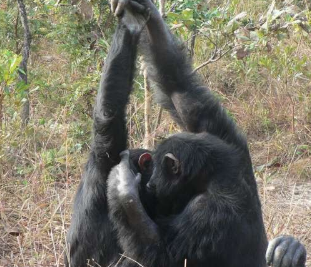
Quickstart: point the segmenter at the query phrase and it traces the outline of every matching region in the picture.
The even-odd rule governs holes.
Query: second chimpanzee
[[[161,144],[154,153],[143,150],[123,152],[121,164],[119,153],[126,149],[127,136],[125,122],[125,108],[131,91],[139,30],[131,25],[119,23],[113,42],[106,61],[94,113],[94,140],[88,162],[75,199],[74,212],[67,238],[68,245],[67,266],[75,267],[96,266],[135,266],[134,260],[147,267],[166,267],[183,266],[185,259],[188,266],[265,266],[265,253],[267,242],[263,225],[259,200],[246,141],[236,128],[235,125],[209,91],[199,85],[180,46],[169,32],[160,15],[150,0],[130,2],[133,11],[148,13],[146,41],[142,51],[149,59],[149,64],[155,72],[149,71],[149,75],[159,86],[158,92],[161,96],[161,103],[168,109],[179,124],[188,132],[171,137]],[[304,265],[305,253],[302,245],[290,237],[283,237],[274,241],[268,250],[268,260],[276,266],[289,267],[299,267],[300,261]],[[113,7],[121,14],[129,1],[114,1]],[[107,202],[107,179],[109,175],[109,200]]]

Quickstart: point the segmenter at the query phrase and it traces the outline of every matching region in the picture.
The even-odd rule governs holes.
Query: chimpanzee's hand
[[[111,9],[114,14],[115,14],[128,29],[131,33],[135,35],[139,35],[142,31],[144,27],[145,26],[149,16],[149,12],[147,8],[136,1],[132,0],[111,0]]]
[[[113,222],[115,228],[122,237],[120,240],[121,246],[126,252],[129,247],[128,244],[133,242],[133,245],[137,243],[143,246],[158,243],[160,239],[157,225],[150,219],[143,206],[139,197],[138,187],[140,183],[141,175],[139,174],[135,175],[131,169],[130,162],[129,151],[125,151],[120,154],[121,158],[121,162],[113,168],[109,175],[108,182],[108,196],[109,215],[111,222]]]
[[[122,16],[125,10],[128,9],[137,14],[145,15],[152,11],[157,13],[157,10],[152,0],[110,0],[111,4],[111,9],[115,16]]]
[[[294,238],[290,236],[280,236],[269,242],[268,248],[266,254],[266,261],[269,266],[278,267],[305,267],[306,257],[306,252],[305,248],[299,241]]]
[[[126,7],[128,7],[129,3],[130,0],[110,0],[111,7],[111,11],[113,12],[115,16],[121,16],[123,13]]]
[[[142,30],[148,22],[152,20],[155,21],[162,21],[162,17],[154,4],[152,0],[111,0],[111,9],[115,16],[119,17],[124,25],[129,29],[131,33],[136,34],[140,34]]]
[[[134,174],[130,167],[129,156],[129,151],[127,150],[125,151],[124,151],[120,154],[121,158],[121,162],[115,167],[116,178],[115,176],[116,182],[116,189],[117,193],[121,199],[130,197],[135,198],[139,198],[138,187],[140,183],[141,178],[141,174],[138,173],[137,175]]]

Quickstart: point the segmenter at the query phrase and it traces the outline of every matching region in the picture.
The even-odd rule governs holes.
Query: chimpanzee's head
[[[191,166],[193,164],[189,161],[196,161],[192,155],[197,154],[199,149],[188,142],[189,138],[184,137],[181,135],[176,135],[167,139],[160,144],[155,152],[139,149],[130,151],[131,165],[131,169],[136,173],[138,172],[142,174],[141,178],[140,191],[141,200],[149,215],[153,212],[159,212],[163,215],[172,212],[172,208],[171,201],[176,202],[176,194],[183,195],[184,188],[188,189],[186,193],[189,194],[191,190],[187,186],[192,174],[195,175],[195,169],[193,172]],[[150,205],[150,199],[153,199],[151,207]],[[200,168],[197,166],[196,170]],[[191,156],[189,159],[186,157]]]
[[[160,144],[154,153],[153,158],[153,172],[147,187],[150,190],[155,192],[157,198],[169,200],[173,200],[176,196],[185,191],[191,194],[197,192],[206,190],[207,181],[206,176],[213,173],[213,147],[207,142],[208,138],[203,138],[203,135],[207,137],[209,136],[206,134],[196,134],[182,133],[170,137]]]
[[[172,213],[172,209],[176,210],[184,207],[184,203],[188,203],[191,198],[202,192],[206,192],[210,181],[217,179],[219,181],[228,176],[235,175],[235,171],[231,171],[232,161],[234,158],[238,157],[236,149],[218,138],[207,133],[194,134],[192,133],[181,133],[172,136],[162,142],[152,154],[150,151],[143,151],[138,155],[136,160],[138,171],[142,173],[142,188],[146,187],[147,194],[155,196],[156,200],[160,207],[160,210],[165,212],[163,206],[166,209],[172,208],[168,212]]]

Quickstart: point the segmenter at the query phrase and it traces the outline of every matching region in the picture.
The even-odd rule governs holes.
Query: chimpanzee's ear
[[[148,167],[148,166],[152,160],[152,155],[150,153],[146,152],[147,153],[144,153],[139,157],[138,164],[141,171],[145,171]]]
[[[181,174],[181,170],[179,160],[171,153],[167,153],[164,157],[164,163],[165,167],[170,174],[175,176],[179,176]]]

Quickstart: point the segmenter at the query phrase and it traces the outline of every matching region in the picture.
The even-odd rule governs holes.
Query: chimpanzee
[[[265,257],[267,242],[261,214],[261,209],[246,140],[238,130],[233,122],[207,88],[200,86],[183,51],[182,47],[172,36],[151,0],[127,1],[113,0],[112,7],[120,18],[105,64],[94,110],[94,136],[90,155],[80,184],[75,199],[71,224],[67,237],[68,252],[65,258],[66,266],[76,267],[95,266],[130,266],[140,264],[147,267],[167,267],[184,266],[185,259],[188,266],[242,266],[266,266]],[[143,23],[147,26],[141,42],[142,51],[149,64],[149,76],[158,87],[156,91],[163,106],[170,111],[173,117],[187,132],[170,137],[160,145],[155,152],[140,149],[127,151],[127,135],[125,119],[125,111],[132,85],[138,41]],[[272,241],[267,251],[267,261],[277,267],[299,267],[304,265],[306,252],[302,244],[291,237],[281,237]],[[131,22],[140,24],[132,26]]]

